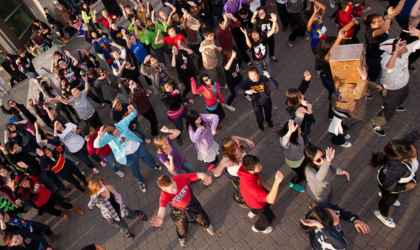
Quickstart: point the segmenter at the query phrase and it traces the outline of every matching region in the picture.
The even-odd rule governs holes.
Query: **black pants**
[[[219,123],[222,122],[225,117],[225,114],[222,106],[219,102],[217,105],[217,108],[214,110],[209,110],[207,109],[208,112],[212,114],[215,114],[219,116]]]
[[[153,49],[154,53],[155,52],[159,62],[160,62],[166,65],[165,55],[164,55],[166,50],[168,49],[167,45],[165,45],[159,48]]]
[[[331,139],[331,142],[336,145],[341,145],[345,143],[346,142],[345,137],[345,136],[350,128],[358,122],[359,121],[355,119],[348,114],[346,113],[343,114],[347,115],[347,118],[344,118],[344,119],[338,115],[333,111],[334,115],[343,120],[342,121],[343,134],[341,134],[335,135],[334,133]]]
[[[186,96],[191,90],[191,77],[194,78],[195,81],[197,81],[196,77],[193,70],[191,69],[186,69],[189,71],[191,70],[191,72],[189,73],[193,73],[191,75],[187,77],[179,76],[179,81],[183,83],[185,87],[183,92],[182,95],[185,99],[186,97]]]
[[[44,224],[39,222],[34,221],[30,221],[31,223],[32,228],[34,233],[35,233],[42,236],[42,234],[46,235],[47,236],[51,236],[52,234],[52,232],[50,226]]]
[[[293,32],[289,35],[289,41],[295,41],[298,36],[303,37],[305,36],[306,28],[302,23],[302,22],[300,19],[300,14],[298,13],[288,13],[288,17],[290,21],[296,24],[297,26]]]
[[[103,124],[99,116],[97,111],[95,111],[93,115],[89,118],[85,120],[84,120],[86,124],[92,126],[96,128],[99,128],[104,125]]]
[[[390,207],[391,207],[398,198],[399,197],[399,193],[392,193],[388,191],[386,191],[383,187],[379,185],[382,195],[382,196],[378,204],[379,210],[382,216],[384,217],[388,217]]]
[[[383,104],[384,108],[380,111],[379,112],[374,119],[374,123],[377,125],[382,126],[386,124],[392,117],[395,114],[397,106],[398,106],[405,102],[409,94],[409,88],[408,84],[402,88],[397,90],[393,90],[383,89],[382,92],[382,96]]]
[[[244,60],[246,64],[247,63],[251,62],[251,60],[247,53],[245,52],[249,49],[246,43],[245,37],[241,31],[238,31],[242,33],[241,34],[232,32],[233,37],[237,46],[238,50],[241,54],[243,58],[243,62]]]
[[[152,136],[157,136],[158,134],[158,122],[156,116],[156,114],[153,108],[151,107],[149,111],[143,114],[142,115],[150,122],[151,128],[151,132]]]
[[[282,26],[283,27],[287,27],[288,25],[288,13],[286,7],[287,9],[287,4],[281,4],[277,2],[277,6],[278,14],[279,15]]]
[[[301,182],[306,179],[305,173],[305,169],[307,165],[306,159],[305,161],[304,159],[301,164],[298,168],[292,168],[292,169],[297,175],[294,176],[290,182],[293,184],[297,184]]]
[[[269,49],[269,56],[272,57],[274,56],[275,45],[275,41],[274,36],[272,36],[268,38],[267,41]]]
[[[72,205],[63,201],[63,200],[56,196],[55,194],[51,193],[51,195],[49,199],[43,206],[39,207],[39,209],[47,213],[57,216],[61,216],[61,210],[56,209],[54,206],[57,205],[63,208],[64,209],[71,209],[72,207]]]
[[[74,109],[71,105],[67,105],[62,103],[57,104],[60,105],[60,109],[65,115],[69,121],[75,124],[77,124],[80,120],[77,115],[76,111]],[[71,113],[76,117],[77,122],[74,121],[72,116]]]
[[[267,203],[262,209],[251,209],[252,213],[256,214],[258,216],[258,220],[254,223],[254,226],[257,230],[262,231],[266,229],[267,227],[271,225],[275,218],[275,216],[270,207],[270,204]]]
[[[52,171],[45,171],[45,174],[53,181],[55,185],[58,190],[65,188],[65,186],[60,179],[59,179],[57,174]]]
[[[88,185],[88,183],[85,177],[81,172],[76,166],[74,166],[71,173],[70,174],[66,179],[66,180],[76,186],[76,188],[80,190],[81,192],[85,192],[85,189],[81,187],[80,183],[75,177],[75,176],[79,178],[87,187]]]
[[[264,110],[265,115],[265,119],[267,122],[271,121],[272,113],[272,102],[271,98],[269,98],[263,103],[259,103],[252,101],[252,103],[258,124],[262,124],[264,120],[264,116],[263,111]]]

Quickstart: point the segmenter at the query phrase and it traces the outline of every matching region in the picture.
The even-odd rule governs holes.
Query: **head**
[[[296,145],[298,145],[298,139],[300,134],[301,136],[301,128],[299,127],[298,126],[297,130],[292,133],[290,138],[290,142]],[[275,132],[275,134],[281,137],[285,136],[289,131],[289,122],[286,122],[282,127],[281,129]],[[295,124],[296,126],[296,123]]]
[[[200,115],[197,111],[193,110],[189,110],[187,116],[188,126],[192,126],[191,127],[195,133],[197,126],[204,126],[206,129],[207,125],[201,118]]]
[[[170,146],[168,141],[165,136],[161,135],[159,135],[154,138],[154,144],[161,152],[165,154],[164,148]]]
[[[47,13],[51,13],[51,12],[48,8],[44,8],[44,12]]]
[[[132,11],[130,5],[126,4],[124,7],[124,10],[127,12],[125,13],[130,13],[131,15]]]
[[[115,98],[112,104],[112,108],[116,110],[117,111],[122,111],[123,108],[121,103],[118,98]]]
[[[86,74],[89,78],[93,79],[97,79],[104,74],[104,70],[100,68],[101,69],[97,69],[91,68],[87,70]],[[105,74],[106,76],[106,72],[105,70]]]
[[[91,37],[89,38],[96,39],[99,37],[96,31],[90,31],[89,36]]]
[[[80,99],[81,98],[80,91],[77,87],[73,87],[71,90],[71,92],[72,96]]]
[[[16,107],[17,103],[13,100],[11,99],[7,102],[9,107],[12,108]]]
[[[134,81],[132,80],[127,80],[125,84],[131,89],[135,89],[138,88],[139,85]]]
[[[267,9],[266,11],[265,7],[261,6],[262,7],[258,7],[256,10],[258,14],[257,15],[259,19],[267,19],[268,21],[269,15],[267,13]]]
[[[48,109],[52,115],[53,117],[57,117],[58,115],[56,111],[54,111],[56,110],[51,107],[48,107]]]
[[[35,19],[36,20],[32,20],[32,23],[37,26],[40,26],[41,24],[41,22],[39,20]]]
[[[375,167],[382,166],[385,162],[387,156],[397,161],[408,161],[416,159],[418,155],[418,150],[415,145],[403,140],[392,140],[386,144],[382,152],[374,153],[371,158],[370,165],[371,167]]]
[[[157,57],[154,55],[150,55],[150,59],[148,63],[150,66],[154,68],[158,66],[158,64]]]
[[[223,156],[229,158],[232,162],[237,163],[239,162],[236,156],[237,151],[239,150],[241,153],[244,152],[245,148],[246,147],[242,145],[237,143],[232,137],[228,137],[222,140],[222,148]]]
[[[248,34],[249,38],[255,42],[259,41],[260,39],[260,33],[258,31],[254,30],[252,32]]]
[[[114,30],[118,30],[118,24],[114,21],[112,21],[111,24],[111,29]]]
[[[325,161],[326,159],[326,154],[318,147],[310,143],[309,143],[305,146],[304,155],[305,155],[305,159],[311,167],[312,167],[318,171],[319,167],[321,167]]]
[[[20,146],[19,148],[19,145],[14,141],[8,141],[5,145],[5,149],[11,154],[17,154],[21,152],[22,150]]]
[[[316,14],[313,21],[313,25],[319,25],[323,23],[324,16],[318,12],[317,14],[316,12]]]
[[[248,8],[244,7],[240,9],[239,12],[239,16],[244,19],[246,19],[248,17],[249,13],[249,12]]]
[[[136,44],[136,37],[132,34],[129,35],[129,40],[131,44]]]
[[[222,55],[223,61],[228,62],[230,59],[232,55],[233,49],[229,48],[225,49],[224,49],[222,53]],[[236,64],[235,62],[234,64]]]
[[[260,161],[258,158],[258,157],[251,155],[245,155],[242,160],[245,170],[251,174],[255,174],[261,172],[262,168]]]
[[[180,20],[180,19],[179,15],[175,12],[172,16],[171,20],[172,18],[172,21],[177,22],[181,21]]]
[[[87,3],[83,3],[82,8],[82,10],[87,10],[88,8],[88,7]]]
[[[217,20],[220,28],[223,30],[225,30],[227,28],[228,24],[228,22],[225,26],[224,24],[224,20],[225,21],[223,17],[219,17]]]
[[[258,71],[256,67],[250,67],[248,71],[248,76],[250,80],[254,82],[258,82],[260,78],[259,72]]]
[[[44,152],[44,158],[48,160],[49,159],[54,157],[53,154],[53,153],[50,149],[45,146],[43,147],[45,147]]]
[[[164,93],[171,93],[173,91],[173,87],[172,84],[171,84],[167,82],[162,85],[161,86],[161,92]]]
[[[335,36],[331,36],[323,39],[320,43],[317,48],[317,51],[315,57],[317,65],[319,65],[322,59],[329,51],[333,45],[336,40],[336,38]]]
[[[384,22],[384,18],[381,15],[377,14],[371,14],[364,18],[364,24],[366,25],[366,29],[370,28],[369,27],[373,29],[377,29],[377,28],[381,27]]]
[[[17,51],[17,55],[19,55],[21,57],[25,57],[26,55],[25,50],[24,49],[20,49]]]
[[[6,128],[9,132],[13,132],[17,130],[15,129],[17,129],[15,124],[11,123],[7,123],[9,124],[6,124]]]
[[[88,187],[92,194],[93,195],[94,195],[105,185],[109,185],[109,183],[107,181],[100,177],[95,177],[91,179],[90,179],[88,183]]]
[[[96,131],[95,127],[90,125],[86,126],[83,129],[83,133],[85,136],[89,136],[90,137],[95,136],[97,132]]]
[[[175,28],[172,26],[168,26],[167,31],[168,35],[172,37],[173,38],[175,38],[177,35]]]
[[[174,45],[176,44],[169,44],[168,47],[169,51],[170,51],[173,53],[171,54],[178,55],[178,48]]]
[[[106,132],[112,136],[117,136],[121,133],[120,132],[117,127],[113,124],[109,124],[107,125],[106,126]]]
[[[406,46],[406,42],[403,46],[401,51],[399,52],[398,53],[398,57],[399,57],[403,54],[407,53],[408,51],[407,47]],[[397,46],[398,43],[400,39],[395,39],[393,42],[392,53],[395,53]]]
[[[169,175],[163,175],[159,177],[157,183],[160,188],[164,191],[170,194],[177,194],[178,192],[178,188],[176,184]]]
[[[159,15],[163,20],[167,20],[168,18],[168,16],[165,11],[161,10],[159,11]]]
[[[349,3],[353,4],[349,1],[347,0],[345,0],[341,2],[339,6],[339,7],[342,11],[347,12],[348,10],[348,5]]]
[[[110,54],[112,58],[117,59],[121,58],[120,57],[120,55],[118,51],[112,51]]]
[[[4,235],[3,233],[2,238],[5,243],[6,244],[11,247],[14,246],[18,246],[22,244],[23,244],[23,238],[19,235],[12,232],[4,232]]]
[[[0,176],[4,178],[8,178],[13,171],[9,166],[1,165],[0,166]]]
[[[57,61],[58,66],[62,69],[67,69],[68,67],[68,66],[64,59],[63,60],[62,58]]]
[[[80,49],[80,52],[82,56],[88,56],[89,54],[89,50],[85,48],[81,48],[83,49]]]
[[[294,88],[291,88],[287,89],[285,94],[288,106],[293,106],[298,107],[301,103],[304,98],[303,94],[301,93],[299,89]]]
[[[66,127],[65,126],[65,125],[60,122],[61,121],[55,120],[53,122],[54,125],[57,121],[57,129],[60,131],[64,131]]]
[[[332,227],[336,226],[338,225],[340,221],[340,217],[338,216],[336,212],[331,209],[321,205],[319,205],[309,211],[309,218],[306,219],[315,220],[327,226]],[[306,230],[308,234],[312,234],[315,229],[315,227],[313,228],[305,226],[302,224],[300,224],[301,227]]]
[[[200,78],[201,85],[205,85],[209,86],[213,84],[213,82],[211,78],[208,74],[202,74]]]
[[[215,40],[214,39],[214,34],[212,29],[208,27],[207,27],[203,29],[202,33],[206,40],[211,41]]]
[[[107,10],[103,9],[105,10],[102,10],[101,12],[103,16],[103,17],[107,18],[109,16],[109,12],[108,14]]]
[[[149,29],[154,30],[155,28],[153,21],[150,19],[146,19],[146,24]]]

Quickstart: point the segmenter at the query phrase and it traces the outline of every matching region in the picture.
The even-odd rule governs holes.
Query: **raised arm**
[[[337,38],[333,45],[325,57],[325,61],[328,62],[329,62],[329,58],[332,51],[333,47],[339,45],[344,37],[347,35],[347,30],[343,28],[343,29],[340,30]]]
[[[159,38],[162,31],[163,30],[159,29],[155,38],[155,44],[158,45],[163,45],[164,43],[163,38],[161,41]]]
[[[179,136],[181,132],[179,130],[175,129],[169,129],[165,126],[164,125],[161,129],[161,132],[166,133],[170,133],[169,138],[170,140],[174,140],[175,139]]]
[[[275,13],[271,13],[271,18],[270,20],[272,21],[273,25],[272,29],[267,33],[267,38],[271,37],[272,35],[276,33],[276,30],[278,30],[277,15]]]
[[[251,43],[247,34],[247,32],[246,28],[240,27],[240,28],[243,33],[245,37],[247,46],[250,48],[252,48],[252,43]]]

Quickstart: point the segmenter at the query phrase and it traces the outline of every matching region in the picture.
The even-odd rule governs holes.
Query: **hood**
[[[395,39],[389,39],[384,42],[380,44],[380,49],[385,52],[389,54],[393,53],[392,52],[392,47],[394,46],[392,46]]]
[[[250,182],[253,181],[259,180],[259,174],[255,175],[251,174],[245,169],[243,165],[241,165],[237,172],[238,176],[238,177],[242,179]]]

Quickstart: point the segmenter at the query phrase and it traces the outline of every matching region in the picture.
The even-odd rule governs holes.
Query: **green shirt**
[[[162,32],[166,32],[168,26],[164,21],[163,25],[161,24],[154,24],[155,28],[154,31],[147,29],[146,28],[145,40],[145,44],[148,45],[151,43],[153,49],[160,48],[164,46],[164,44],[160,45],[156,45],[155,43],[155,39],[157,35],[159,29],[161,29],[163,31],[160,33],[159,40],[163,39],[164,35],[163,36]]]

